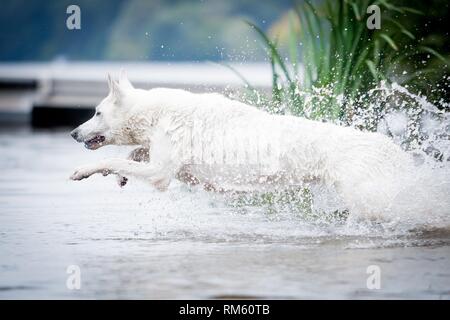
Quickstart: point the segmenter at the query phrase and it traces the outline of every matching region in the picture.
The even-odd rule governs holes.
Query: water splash
[[[361,97],[354,105],[356,105],[355,112],[350,120],[351,125],[361,128],[369,128],[389,136],[407,152],[411,154],[415,161],[415,165],[398,178],[402,188],[395,198],[389,211],[384,214],[390,221],[402,226],[415,227],[439,227],[448,228],[450,224],[450,119],[449,104],[441,100],[438,105],[432,103],[424,96],[412,93],[406,88],[396,83],[390,84],[382,82],[379,86]],[[364,106],[363,101],[367,102]]]
[[[348,108],[352,109],[351,116],[347,121],[352,125],[358,128],[367,128],[388,135],[405,150],[413,153],[416,157],[420,156],[430,164],[444,163],[450,161],[450,120],[449,103],[441,101],[439,107],[428,101],[426,97],[412,93],[406,88],[396,83],[388,84],[382,81],[378,87],[361,96],[358,100],[349,104]]]
[[[331,102],[345,107],[346,117],[338,124],[351,126],[361,130],[376,131],[388,136],[414,159],[414,165],[401,172],[396,173],[395,180],[396,187],[389,196],[393,199],[388,207],[383,209],[374,217],[363,216],[358,212],[347,212],[335,190],[320,185],[308,186],[296,190],[282,191],[261,195],[249,194],[235,198],[231,201],[232,205],[241,209],[256,208],[270,214],[293,214],[301,219],[318,223],[331,223],[337,225],[344,225],[351,230],[360,230],[361,226],[370,226],[367,230],[374,230],[374,224],[385,231],[394,230],[402,232],[410,230],[442,228],[450,231],[450,104],[442,100],[437,104],[432,103],[425,96],[410,92],[407,88],[396,83],[381,82],[376,88],[352,100],[346,99],[341,95],[334,97],[332,88],[317,88],[307,93],[301,92],[304,115],[309,118],[317,118],[321,114],[325,119],[332,115],[319,109]],[[373,193],[386,192],[387,188],[380,180],[378,187],[373,189]],[[290,109],[286,105],[281,109]]]

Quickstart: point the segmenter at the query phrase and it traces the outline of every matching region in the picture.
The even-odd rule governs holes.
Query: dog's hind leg
[[[149,148],[140,147],[140,148],[135,149],[131,152],[127,158],[129,160],[135,161],[138,162],[149,162],[150,160],[149,152],[150,152]],[[119,174],[117,176],[117,182],[120,187],[121,187],[125,186],[128,181],[128,178]]]
[[[82,180],[87,178],[94,174],[100,173],[106,176],[110,174],[114,174],[124,176],[132,176],[146,181],[151,183],[158,189],[162,191],[166,189],[170,183],[173,173],[177,171],[175,167],[167,163],[164,167],[155,165],[150,163],[145,163],[121,159],[109,159],[101,162],[80,167],[74,172],[70,178],[73,180]]]

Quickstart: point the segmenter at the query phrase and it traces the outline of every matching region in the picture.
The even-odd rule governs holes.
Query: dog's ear
[[[108,87],[110,92],[112,91],[113,87],[113,80],[110,74],[108,72],[107,77]]]
[[[134,88],[130,81],[129,80],[127,76],[126,71],[122,68],[120,71],[119,84],[122,88],[127,89],[132,89]]]
[[[121,88],[119,84],[114,80],[112,78],[110,74],[108,74],[108,85],[110,93],[114,98],[117,101],[115,102],[119,102],[123,95],[122,89]]]

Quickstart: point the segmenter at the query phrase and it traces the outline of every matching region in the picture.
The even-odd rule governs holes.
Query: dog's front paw
[[[82,180],[87,178],[93,174],[92,171],[85,167],[81,167],[81,168],[76,169],[72,175],[70,177],[71,180],[77,181]]]
[[[128,178],[125,177],[120,175],[117,175],[117,182],[120,187],[124,187],[127,183],[128,182]]]
[[[81,171],[76,170],[70,177],[71,180],[78,181],[86,178],[90,176]]]

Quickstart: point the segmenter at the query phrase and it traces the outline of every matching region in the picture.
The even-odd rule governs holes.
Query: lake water
[[[64,299],[93,298],[101,299],[130,298],[146,299],[187,298],[353,298],[357,299],[390,298],[450,299],[450,230],[446,228],[432,228],[406,231],[392,230],[368,224],[323,223],[302,220],[297,215],[266,213],[262,210],[237,210],[216,196],[176,183],[172,184],[167,193],[160,193],[144,183],[132,181],[121,190],[113,177],[96,176],[78,183],[68,179],[74,167],[110,156],[126,156],[128,148],[106,147],[94,152],[85,149],[71,139],[67,132],[34,132],[24,129],[11,131],[2,130],[0,136],[0,298],[60,298]],[[69,265],[77,265],[82,273],[80,290],[71,290],[66,286]],[[379,267],[381,289],[367,289],[367,268],[372,265]]]

